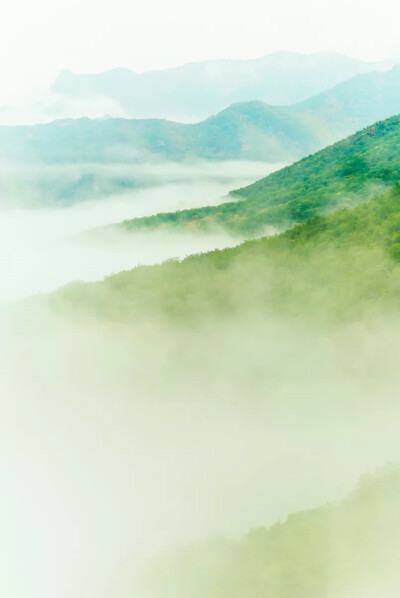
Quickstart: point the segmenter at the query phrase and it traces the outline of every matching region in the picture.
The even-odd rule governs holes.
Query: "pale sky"
[[[3,8],[0,23],[0,61],[1,71],[0,104],[27,97],[49,85],[61,69],[68,68],[76,72],[97,72],[119,66],[123,66],[142,71],[178,65],[190,61],[214,58],[255,58],[277,50],[308,52],[323,50],[339,51],[359,58],[378,59],[400,57],[399,25],[400,17],[400,3],[396,0],[304,0],[248,0],[236,3],[231,0],[204,0],[193,2],[186,0],[114,0],[102,3],[98,0],[11,0]]]

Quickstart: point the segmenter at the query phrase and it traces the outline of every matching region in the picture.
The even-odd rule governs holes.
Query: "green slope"
[[[390,313],[397,313],[400,288],[400,191],[396,188],[352,210],[342,209],[330,215],[314,218],[278,236],[248,242],[233,248],[190,257],[181,262],[170,261],[158,266],[141,267],[117,274],[97,283],[74,283],[49,298],[52,305],[61,309],[67,306],[102,319],[133,321],[145,318],[169,318],[186,325],[215,317],[222,319],[241,314],[259,314],[307,317],[326,322],[355,321]]]
[[[183,226],[207,230],[216,227],[221,227],[240,235],[261,234],[267,225],[285,227],[342,206],[353,205],[358,201],[373,196],[387,185],[391,186],[400,180],[400,117],[396,116],[376,124],[338,143],[277,172],[245,188],[236,191],[231,194],[237,200],[220,205],[172,213],[160,214],[155,216],[127,221],[122,225],[127,229],[140,229],[164,226]]]
[[[152,563],[145,585],[149,598],[283,598],[326,598],[396,596],[400,590],[400,572],[398,566],[400,554],[400,466],[392,466],[383,469],[376,474],[365,476],[351,496],[339,503],[291,515],[282,523],[278,523],[270,528],[255,529],[239,540],[216,539],[197,544],[168,554]]]

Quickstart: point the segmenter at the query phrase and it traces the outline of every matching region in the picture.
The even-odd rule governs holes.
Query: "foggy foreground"
[[[18,169],[2,165],[2,185],[0,191],[0,205],[14,206],[0,210],[0,303],[16,300],[33,294],[50,291],[73,280],[98,280],[107,275],[142,264],[158,263],[173,257],[182,258],[189,254],[225,247],[238,242],[224,233],[200,237],[187,234],[148,233],[144,235],[117,233],[107,237],[104,243],[85,241],[84,233],[98,227],[120,222],[126,219],[155,214],[161,211],[170,211],[222,203],[229,190],[248,184],[274,170],[278,167],[260,163],[236,162],[206,163],[200,162],[194,164],[175,164],[145,165],[140,167],[114,166],[64,166]],[[50,201],[53,180],[66,178],[69,182],[82,175],[82,170],[93,172],[99,170],[105,176],[130,176],[140,188],[117,195],[106,195],[100,199],[88,199],[69,205],[41,205],[43,181],[49,181],[46,190],[46,204]],[[34,208],[20,208],[21,204],[34,204]],[[33,193],[35,185],[40,188]]]
[[[0,595],[9,598],[159,598],[142,581],[151,560],[183,544],[218,535],[237,537],[255,526],[269,525],[293,512],[340,499],[352,489],[361,474],[391,462],[400,462],[400,441],[398,433],[400,377],[398,366],[400,322],[394,321],[336,327],[321,332],[306,321],[300,324],[268,316],[240,317],[222,322],[212,318],[195,328],[183,328],[155,320],[128,325],[92,318],[78,320],[66,311],[54,314],[39,299],[2,307],[0,321],[0,530]],[[103,246],[76,239],[78,234],[101,225],[193,201],[193,205],[218,198],[224,187],[179,184],[67,208],[2,212],[1,301],[6,302],[51,289],[77,278],[93,280],[117,270],[234,242],[226,237],[155,236],[119,235]],[[166,586],[161,597],[172,598]]]
[[[399,323],[390,322],[372,328],[343,327],[328,335],[275,319],[211,322],[195,330],[179,330],[157,322],[127,327],[110,322],[76,322],[67,315],[57,317],[34,306],[3,315],[0,348],[1,441],[2,473],[0,495],[1,530],[0,594],[12,598],[149,596],[141,592],[141,575],[147,559],[177,545],[215,535],[239,536],[254,526],[269,525],[292,512],[339,499],[352,489],[360,474],[400,459],[400,441],[398,433],[400,375],[398,371]]]

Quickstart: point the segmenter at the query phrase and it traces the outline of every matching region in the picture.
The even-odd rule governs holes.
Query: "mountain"
[[[262,233],[268,226],[284,228],[342,206],[352,205],[375,195],[386,186],[398,183],[400,179],[400,117],[396,116],[377,123],[354,135],[277,172],[245,188],[232,192],[232,201],[221,205],[164,214],[128,221],[122,224],[125,229],[136,230],[160,227],[188,227],[192,229],[209,230],[222,227],[235,234],[249,236]]]
[[[304,120],[309,122],[310,127],[314,126],[327,131],[329,135],[335,134],[343,137],[367,125],[391,116],[400,112],[400,64],[385,72],[373,72],[355,77],[338,85],[333,88],[297,104],[289,108],[289,113],[293,115],[297,114]]]
[[[138,120],[134,119],[112,119],[94,120],[86,119],[57,121],[43,125],[12,127],[0,127],[0,159],[10,162],[36,162],[50,164],[93,162],[110,163],[122,162],[127,163],[166,160],[173,161],[200,159],[216,160],[241,159],[284,162],[309,152],[320,143],[297,116],[292,117],[284,111],[259,102],[233,105],[215,116],[196,124],[185,124],[153,119]]]
[[[284,107],[271,106],[259,101],[236,103],[215,115],[197,124],[185,124],[156,119],[105,119],[95,120],[83,119],[58,121],[45,125],[14,127],[0,127],[0,158],[7,162],[20,161],[53,163],[73,163],[94,162],[109,163],[122,162],[127,163],[166,160],[175,161],[203,159],[210,160],[245,159],[279,163],[293,161],[313,152],[367,125],[400,112],[400,65],[384,73],[375,72],[358,76],[302,103]]]
[[[223,226],[235,233],[243,235],[260,234],[270,225],[285,227],[300,223],[279,235],[245,243],[235,248],[191,257],[181,262],[169,262],[160,266],[139,268],[116,275],[93,285],[72,285],[54,297],[54,301],[68,304],[113,320],[165,316],[194,321],[214,315],[221,317],[244,310],[266,312],[275,315],[310,315],[329,320],[333,318],[358,320],[376,313],[396,311],[399,280],[400,180],[400,116],[379,123],[341,142],[272,175],[240,191],[241,200],[220,206],[156,216],[127,222],[115,228],[121,231],[159,225],[178,225],[209,230]]]
[[[400,588],[400,575],[397,563],[400,557],[400,521],[399,512],[400,490],[400,466],[389,466],[372,475],[364,476],[354,492],[338,503],[290,515],[287,519],[268,528],[254,529],[241,539],[215,538],[172,551],[155,560],[149,565],[144,584],[148,598],[227,598],[339,598],[359,598],[383,596],[393,598],[398,595]]]
[[[0,110],[0,124],[31,124],[37,122],[47,122],[56,118],[101,117],[107,116],[132,118],[164,118],[188,122],[204,119],[236,102],[260,100],[273,105],[293,104],[318,93],[358,74],[388,68],[387,64],[363,62],[337,53],[325,52],[307,55],[288,52],[277,52],[258,59],[248,60],[213,60],[187,64],[179,67],[139,74],[125,68],[118,68],[99,74],[75,74],[67,70],[61,73],[47,94],[29,106],[6,107]]]
[[[292,104],[315,94],[359,73],[373,70],[374,64],[363,62],[336,53],[321,53],[309,55],[285,52],[279,52],[254,60],[218,60],[194,63],[171,69],[138,74],[126,69],[118,69],[96,75],[75,75],[69,71],[62,73],[53,86],[52,91],[72,98],[96,96],[113,99],[130,116],[142,118],[156,117],[198,120],[223,109],[234,102],[260,99],[270,104]]]
[[[400,285],[400,189],[398,186],[352,209],[343,209],[330,214],[313,218],[279,235],[246,242],[236,247],[189,257],[182,261],[169,261],[161,265],[141,267],[114,275],[98,283],[74,283],[47,298],[51,306],[63,310],[82,312],[87,316],[113,321],[174,320],[180,324],[201,322],[216,318],[221,322],[228,318],[249,315],[253,318],[269,316],[321,321],[327,324],[339,322],[362,322],[377,316],[388,318],[392,314],[398,315],[398,294]]]

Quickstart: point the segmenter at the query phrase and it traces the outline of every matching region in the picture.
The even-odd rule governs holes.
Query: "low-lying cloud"
[[[144,235],[113,232],[112,238],[108,235],[104,243],[85,240],[83,233],[97,227],[117,223],[126,219],[154,214],[160,211],[169,211],[221,203],[230,189],[246,183],[272,170],[271,166],[263,164],[227,162],[220,164],[203,163],[182,165],[149,165],[138,168],[123,166],[108,167],[100,165],[57,167],[27,168],[19,172],[16,168],[3,165],[3,202],[10,206],[16,205],[18,209],[9,208],[1,211],[0,228],[0,277],[1,281],[0,302],[15,300],[37,293],[50,291],[72,280],[98,280],[107,275],[142,264],[158,263],[173,257],[182,258],[189,254],[224,247],[237,242],[224,233],[201,237],[184,234],[151,233]],[[100,198],[84,197],[85,201],[74,200],[74,205],[51,203],[51,181],[64,177],[71,182],[90,172],[101,174],[102,178],[129,177],[139,188],[116,194],[105,194]],[[50,180],[45,207],[39,205],[43,194],[43,183]],[[24,202],[37,207],[28,209],[19,207]],[[33,191],[36,182],[40,187]]]
[[[197,330],[179,330],[156,322],[129,327],[109,322],[78,324],[66,316],[54,318],[49,312],[19,309],[2,325],[0,381],[3,472],[1,493],[2,543],[5,551],[0,591],[11,598],[40,597],[140,596],[135,590],[135,576],[142,559],[177,544],[218,534],[239,535],[254,526],[270,524],[289,513],[343,497],[361,474],[389,461],[400,460],[400,444],[397,433],[399,376],[395,359],[383,360],[383,345],[394,355],[398,350],[398,335],[393,324],[374,330],[343,329],[333,337],[293,327],[287,322],[275,320],[212,322]]]
[[[1,531],[0,594],[12,598],[114,598],[141,597],[134,581],[144,559],[175,545],[218,534],[238,536],[254,526],[269,525],[291,512],[341,498],[350,490],[361,473],[372,470],[389,461],[400,461],[400,443],[398,435],[400,377],[397,357],[400,349],[398,320],[318,330],[305,321],[300,324],[266,314],[222,320],[211,318],[196,327],[179,327],[165,321],[140,321],[133,324],[89,318],[77,321],[68,311],[55,315],[38,300],[2,307],[0,322],[0,451],[2,475],[0,481],[0,527]],[[93,280],[138,263],[152,263],[234,242],[225,236],[203,236],[118,233],[99,244],[84,240],[79,234],[101,225],[157,211],[218,202],[233,182],[228,173],[224,182],[184,181],[84,203],[68,208],[3,211],[0,223],[2,303],[50,290],[73,279]]]

